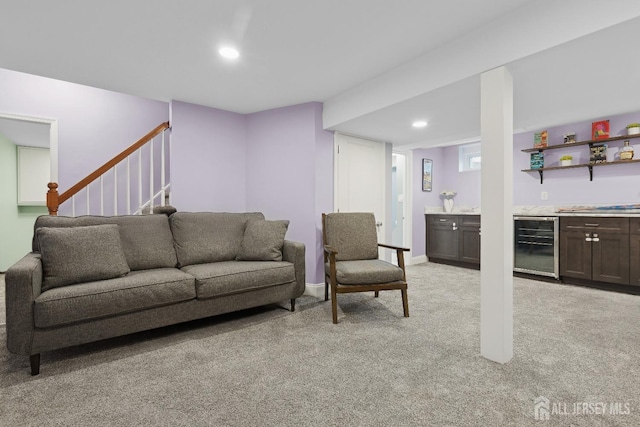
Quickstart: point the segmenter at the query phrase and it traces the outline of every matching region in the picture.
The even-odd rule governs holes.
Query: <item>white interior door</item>
[[[385,242],[386,212],[385,206],[386,183],[386,152],[384,143],[359,138],[335,133],[336,154],[335,201],[336,212],[374,212],[378,226],[378,242]]]

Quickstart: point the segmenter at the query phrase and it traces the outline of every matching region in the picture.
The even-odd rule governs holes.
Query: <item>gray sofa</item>
[[[114,217],[89,216],[75,217],[42,216],[36,219],[32,251],[8,269],[5,275],[7,343],[8,350],[14,354],[30,356],[32,376],[39,373],[40,353],[66,347],[248,308],[290,300],[292,312],[295,308],[295,299],[305,291],[305,249],[304,244],[283,240],[289,221],[266,221],[261,213],[200,213],[178,212],[171,215],[120,216]]]

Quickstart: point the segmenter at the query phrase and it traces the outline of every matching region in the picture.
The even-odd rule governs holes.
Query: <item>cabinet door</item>
[[[640,234],[634,234],[630,236],[630,285],[640,286]]]
[[[591,258],[591,243],[585,239],[591,234],[579,231],[560,231],[560,275],[564,276],[591,280],[592,277]]]
[[[629,235],[602,233],[596,233],[592,233],[593,241],[591,242],[592,248],[592,279],[604,282],[620,284],[629,284]]]
[[[459,257],[460,261],[472,263],[476,264],[480,264],[480,216],[460,216],[459,241]]]
[[[428,221],[427,238],[427,257],[434,258],[449,260],[458,260],[458,232],[457,225],[453,217],[441,222]]]
[[[640,286],[640,218],[634,217],[629,219],[630,223],[630,272],[630,285]]]

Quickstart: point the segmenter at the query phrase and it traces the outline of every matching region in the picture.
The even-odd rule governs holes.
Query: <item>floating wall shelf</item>
[[[589,172],[590,181],[593,181],[593,167],[607,166],[612,165],[634,163],[640,162],[640,159],[633,159],[631,160],[620,160],[608,162],[589,164],[580,164],[568,166],[558,166],[546,167],[535,169],[525,169],[521,172],[538,172],[540,177],[540,182],[542,185],[543,181],[544,171],[564,169],[581,168],[588,168]],[[574,147],[587,145],[591,146],[592,144],[626,140],[637,138],[640,138],[640,134],[638,135],[632,135],[618,136],[605,139],[591,140],[565,144],[551,145],[546,147],[525,149],[520,151],[527,153],[540,152],[557,149],[565,149]]]

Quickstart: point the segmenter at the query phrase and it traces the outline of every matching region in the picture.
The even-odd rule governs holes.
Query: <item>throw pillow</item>
[[[49,228],[45,227],[36,229],[36,236],[40,249],[44,275],[42,290],[85,282],[110,279],[126,275],[130,270],[122,249],[117,225],[103,225],[61,228]]]
[[[284,238],[289,224],[289,220],[278,220],[274,221],[264,220],[253,220],[247,222],[241,246],[240,251],[236,258],[237,260],[252,261],[282,261],[282,250],[284,243]]]

